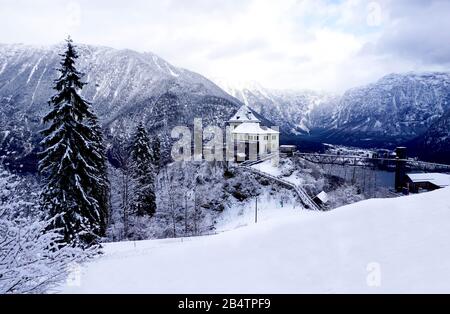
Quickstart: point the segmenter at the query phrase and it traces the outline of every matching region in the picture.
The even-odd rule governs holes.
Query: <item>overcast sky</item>
[[[83,0],[73,1],[51,0],[0,0],[0,43],[57,44],[70,33],[76,42],[154,52],[174,65],[198,72],[210,78],[222,78],[232,82],[256,81],[269,88],[313,89],[340,92],[348,88],[376,80],[385,74],[394,72],[448,70],[450,63],[450,0],[383,0],[375,1],[353,0],[132,0]]]

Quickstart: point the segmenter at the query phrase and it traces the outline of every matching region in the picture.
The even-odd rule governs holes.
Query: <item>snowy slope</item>
[[[429,193],[394,199],[381,199],[365,201],[325,213],[297,212],[286,213],[278,218],[217,235],[198,238],[108,244],[105,248],[105,255],[83,267],[78,286],[63,285],[59,292],[70,293],[262,293],[303,293],[312,292],[327,293],[350,292],[363,293],[412,292],[450,292],[450,188]],[[367,284],[369,277],[369,283],[381,283],[378,287]]]

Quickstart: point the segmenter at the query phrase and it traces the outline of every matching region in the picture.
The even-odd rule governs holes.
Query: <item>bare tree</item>
[[[120,209],[122,212],[123,232],[122,236],[125,240],[129,235],[129,219],[131,212],[131,200],[132,196],[131,194],[133,182],[132,183],[133,179],[131,175],[130,162],[130,155],[128,141],[125,135],[122,135],[115,139],[114,140],[112,147],[109,152],[110,156],[113,161],[117,166],[120,173]]]
[[[194,195],[194,206],[193,219],[194,231],[194,235],[198,235],[200,234],[199,229],[199,224],[201,216],[201,210],[200,206],[201,202],[201,196],[198,194],[197,189],[198,188],[195,188]]]
[[[185,200],[184,211],[185,229],[185,235],[188,235],[188,195],[187,197],[188,192],[186,191],[185,190],[184,196]]]

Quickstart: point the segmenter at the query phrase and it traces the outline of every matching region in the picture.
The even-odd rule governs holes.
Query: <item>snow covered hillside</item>
[[[82,267],[80,277],[62,286],[57,292],[70,293],[306,293],[312,292],[325,293],[352,292],[360,293],[417,292],[450,292],[450,228],[450,189],[443,189],[429,193],[393,199],[374,199],[346,206],[331,212],[321,213],[285,211],[277,218],[217,235],[204,237],[109,244],[105,245],[105,255]]]

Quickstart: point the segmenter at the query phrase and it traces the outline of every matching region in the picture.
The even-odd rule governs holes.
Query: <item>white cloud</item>
[[[349,87],[369,82],[388,72],[441,68],[450,50],[447,29],[438,27],[447,17],[445,1],[426,1],[384,0],[376,1],[354,0],[331,1],[321,0],[166,0],[101,1],[75,0],[70,2],[59,0],[26,1],[22,0],[0,0],[0,39],[5,42],[22,42],[36,44],[50,44],[61,41],[69,31],[77,42],[155,52],[175,65],[187,68],[210,77],[221,77],[231,80],[256,80],[269,87],[280,88],[307,88],[340,91]],[[425,45],[418,47],[415,33]],[[440,44],[440,50],[435,48]]]

